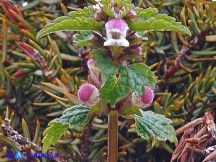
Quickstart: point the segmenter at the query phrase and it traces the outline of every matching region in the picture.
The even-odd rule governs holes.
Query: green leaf
[[[109,5],[114,6],[113,0],[101,0],[98,2],[104,6]]]
[[[95,16],[94,15],[94,10],[92,6],[88,6],[90,7],[84,7],[83,9],[79,9],[76,11],[72,11],[67,14],[73,18],[80,17],[86,17],[87,18]]]
[[[78,31],[80,30],[95,31],[99,31],[102,29],[103,25],[103,23],[102,22],[98,22],[93,18],[80,17],[76,17],[73,19],[69,17],[65,16],[58,18],[52,23],[46,25],[43,29],[39,31],[37,35],[37,39],[38,39],[46,35],[57,31],[68,30],[74,30]]]
[[[156,15],[158,12],[157,8],[151,8],[151,7],[146,9],[140,8],[136,9],[136,13],[138,17],[139,16],[141,19],[141,20],[145,21]]]
[[[80,31],[80,32],[74,35],[73,34],[73,38],[74,42],[76,42],[75,46],[77,47],[81,47],[86,46],[90,43],[88,41],[92,39],[93,36],[90,31]]]
[[[45,130],[44,135],[43,141],[44,145],[43,148],[45,152],[49,149],[50,145],[55,144],[58,140],[68,128],[78,131],[81,131],[86,125],[89,121],[90,119],[90,115],[89,117],[88,113],[90,110],[89,108],[81,104],[80,105],[76,105],[66,109],[62,114],[62,116],[51,121],[49,124],[50,127]]]
[[[176,145],[178,141],[175,134],[175,130],[171,124],[172,122],[171,120],[162,115],[157,114],[151,111],[145,111],[140,110],[142,114],[142,116],[134,115],[135,120],[136,124],[136,129],[138,134],[143,138],[147,140],[148,140],[151,138],[157,139],[159,141],[163,141],[170,140],[168,141],[175,143]]]
[[[44,137],[42,141],[44,143],[43,148],[44,152],[48,152],[47,151],[52,144],[54,145],[68,128],[68,125],[63,125],[65,124],[52,122],[50,123],[49,124],[50,127],[45,130],[44,133]]]
[[[101,73],[102,81],[105,82],[109,77],[114,75],[117,71],[118,73],[119,68],[114,65],[113,65],[112,61],[109,56],[108,57],[104,50],[94,50],[93,53],[93,59],[95,60],[96,66],[100,68],[101,69]]]
[[[142,21],[143,18],[149,18],[149,16],[147,15],[141,17],[141,20],[134,20],[128,21],[129,28],[134,31],[170,31],[181,32],[182,34],[186,34],[190,35],[191,34],[189,29],[181,24],[180,22],[175,22],[175,18],[167,16],[166,14],[157,14],[159,15],[151,16],[151,18],[146,21]]]
[[[128,6],[126,5],[131,4],[131,0],[117,0],[114,2],[116,2],[118,6]]]
[[[6,75],[5,77],[5,71],[4,66],[2,60],[0,63],[0,87],[3,87]]]
[[[31,141],[30,133],[29,128],[24,118],[22,118],[22,128],[24,136],[25,137],[29,139]]]
[[[135,91],[137,93],[136,94],[140,95],[145,92],[144,86],[147,85],[154,89],[155,80],[153,75],[150,70],[149,67],[143,64],[132,64],[131,66],[125,67],[119,69],[118,73],[115,73],[115,75],[110,77],[109,78],[104,84],[100,91],[100,97],[107,103],[111,103],[109,104],[113,105],[119,101],[119,100],[128,95],[131,91]]]
[[[109,16],[109,17],[114,18],[115,16],[114,12],[113,11],[112,12],[113,8],[110,4],[108,5],[103,5],[101,8],[101,10]]]
[[[80,104],[81,105],[76,105],[66,109],[62,114],[63,115],[59,118],[57,118],[50,122],[52,122],[66,124],[68,124],[70,129],[73,129],[77,131],[82,131],[82,130],[86,125],[90,119],[90,115],[89,117],[88,113],[90,110],[89,108],[84,105]]]

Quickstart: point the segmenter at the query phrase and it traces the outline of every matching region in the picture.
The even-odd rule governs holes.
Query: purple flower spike
[[[99,101],[100,100],[99,95],[99,91],[94,85],[90,84],[86,84],[82,85],[79,89],[78,94],[78,98],[79,98],[81,102],[90,107],[95,106]]]
[[[129,42],[125,39],[127,34],[127,31],[129,28],[126,22],[123,20],[119,18],[115,18],[108,21],[105,26],[106,30],[107,41],[104,42],[104,46],[123,46],[127,47],[129,46]]]
[[[133,92],[132,97],[132,101],[133,105],[143,108],[141,107],[145,107],[145,106],[150,104],[153,100],[154,96],[154,92],[149,86],[145,86],[145,93],[143,94],[139,97],[138,98],[135,94],[135,92]]]

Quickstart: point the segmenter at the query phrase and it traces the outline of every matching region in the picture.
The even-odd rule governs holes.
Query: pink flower
[[[90,75],[90,76],[92,80],[95,84],[100,85],[101,84],[100,81],[100,69],[97,67],[95,67],[95,63],[94,59],[89,59],[87,63],[88,69],[89,67]]]
[[[145,93],[143,94],[139,97],[136,96],[135,92],[132,93],[132,101],[133,105],[137,106],[141,108],[145,106],[150,104],[153,100],[154,96],[154,92],[149,86],[145,86]]]
[[[90,84],[85,84],[81,86],[78,91],[78,98],[79,98],[81,102],[90,107],[94,106],[98,103],[100,99],[99,96],[99,91],[94,85]]]
[[[123,46],[127,47],[129,46],[129,42],[125,39],[127,34],[127,32],[129,28],[126,22],[123,20],[119,18],[115,18],[108,21],[105,26],[106,30],[107,41],[104,42],[104,46]]]

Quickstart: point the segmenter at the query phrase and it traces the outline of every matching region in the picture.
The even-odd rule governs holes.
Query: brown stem
[[[108,116],[108,162],[117,162],[118,160],[118,111],[115,109],[113,108],[112,107]]]
[[[29,139],[24,137],[17,132],[18,131],[13,130],[13,129],[10,125],[10,120],[7,118],[5,118],[5,124],[3,124],[0,126],[2,129],[5,136],[9,137],[14,140],[14,142],[22,146],[23,146],[23,148],[25,148],[24,146],[27,146],[28,145],[30,149],[31,149],[37,152],[42,152],[42,147],[39,147],[34,143],[30,141],[29,140]]]

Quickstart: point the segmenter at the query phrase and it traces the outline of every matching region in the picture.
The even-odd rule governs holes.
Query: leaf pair
[[[118,12],[120,13],[122,18],[123,17],[127,15],[126,14],[134,9],[137,17],[139,18],[137,19],[132,19],[127,21],[130,30],[137,32],[138,31],[170,31],[181,32],[182,34],[186,34],[190,35],[190,32],[188,28],[184,26],[179,22],[175,22],[175,18],[169,16],[165,14],[157,14],[158,12],[159,11],[155,8],[140,9],[135,9],[133,5],[127,3],[127,5],[123,5],[122,10]],[[37,35],[37,39],[38,39],[46,35],[57,31],[68,30],[79,31],[83,30],[88,31],[101,31],[104,26],[104,22],[99,22],[95,19],[93,18],[94,12],[93,7],[89,6],[91,7],[86,7],[83,9],[79,9],[78,11],[74,11],[67,14],[70,16],[63,16],[58,18],[54,20],[54,22],[46,25]],[[106,0],[105,3],[101,9],[111,17],[115,17],[113,13],[110,8],[110,4],[106,4]],[[123,2],[119,1],[118,3],[120,4],[124,4]]]
[[[65,110],[60,118],[55,119],[49,123],[49,128],[45,130],[44,134],[45,136],[43,139],[44,146],[43,147],[44,151],[46,152],[52,144],[55,144],[58,140],[68,129],[69,128],[73,130],[80,131],[84,128],[89,121],[91,117],[87,114],[90,110],[89,108],[83,105],[75,105]],[[172,125],[171,124],[171,120],[162,115],[156,114],[154,112],[148,111],[143,112],[145,111],[140,110],[142,115],[143,116],[134,115],[134,116],[136,123],[136,129],[138,134],[143,138],[147,140],[151,138],[157,139],[159,141],[164,141],[168,140],[171,142],[177,143],[177,139],[175,135],[175,131]]]

